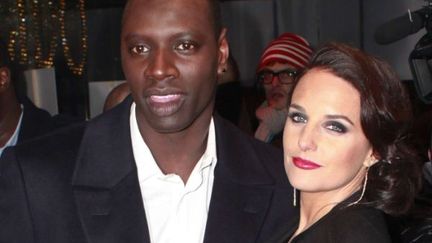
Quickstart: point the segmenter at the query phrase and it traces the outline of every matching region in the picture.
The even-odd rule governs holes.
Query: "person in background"
[[[337,43],[329,43],[316,51],[305,71],[300,77],[294,88],[288,111],[288,117],[284,130],[283,141],[285,169],[290,182],[300,193],[298,198],[294,198],[294,203],[301,209],[297,227],[282,232],[276,242],[302,242],[379,243],[392,242],[384,215],[400,216],[410,212],[421,184],[420,159],[409,138],[412,116],[410,103],[403,86],[390,66],[385,62],[348,45]]]
[[[52,131],[55,128],[60,126],[60,122],[53,118],[51,116],[48,112],[35,106],[26,96],[18,95],[16,87],[19,77],[19,71],[17,65],[10,61],[6,45],[4,40],[0,40],[0,157],[6,147],[12,146],[37,137]]]
[[[428,146],[427,152],[428,158],[429,160],[424,163],[422,171],[423,171],[423,177],[425,181],[423,188],[424,193],[430,195],[432,195],[432,133],[430,133],[430,140]]]
[[[258,84],[263,87],[265,94],[265,101],[256,109],[255,114],[259,122],[258,127],[255,132],[255,138],[268,143],[272,143],[281,147],[281,141],[282,133],[287,114],[287,110],[288,100],[291,93],[294,81],[297,75],[301,72],[308,62],[312,53],[312,49],[307,40],[297,34],[289,33],[284,33],[271,42],[265,49],[260,59],[257,71]]]
[[[227,121],[214,114],[214,102],[218,79],[226,68],[229,51],[225,28],[221,25],[219,0],[128,0],[124,9],[120,41],[122,69],[132,94],[119,105],[84,124],[70,127],[31,142],[6,149],[0,162],[0,242],[15,243],[121,243],[160,243],[238,243],[266,243],[275,231],[293,224],[298,210],[289,206],[292,190],[284,173],[282,151],[249,136]]]
[[[103,112],[105,112],[111,109],[119,104],[130,94],[130,90],[129,85],[125,82],[118,85],[111,90],[107,96],[104,103]]]
[[[432,168],[431,164],[432,158],[432,136],[430,136],[430,140],[427,151],[429,161],[425,162],[422,167],[423,181],[422,190],[416,198],[414,206],[410,213],[401,217],[388,217],[388,222],[391,226],[392,235],[395,235],[393,242],[410,243],[415,243],[432,242]]]
[[[243,100],[242,95],[242,90],[240,82],[240,76],[238,66],[234,58],[231,53],[228,59],[227,64],[227,68],[223,72],[218,81],[218,83],[215,100],[215,111],[222,117],[230,121],[234,124],[238,126],[242,109],[242,104]]]

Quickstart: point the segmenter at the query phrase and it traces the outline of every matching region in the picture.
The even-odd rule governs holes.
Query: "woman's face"
[[[349,195],[360,187],[365,174],[365,166],[370,166],[373,162],[371,146],[363,133],[360,121],[360,94],[351,84],[327,71],[318,69],[312,69],[300,79],[298,84],[294,91],[287,121],[285,125],[283,140],[285,170],[292,185],[303,192],[336,192],[334,193],[345,192]]]

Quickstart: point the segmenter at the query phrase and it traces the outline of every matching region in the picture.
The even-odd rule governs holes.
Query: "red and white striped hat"
[[[292,65],[295,69],[303,69],[308,63],[312,53],[312,50],[308,42],[302,37],[298,35],[291,33],[284,33],[270,43],[266,48],[260,59],[259,65],[256,72],[258,72],[264,67],[271,63],[276,62],[284,63]]]

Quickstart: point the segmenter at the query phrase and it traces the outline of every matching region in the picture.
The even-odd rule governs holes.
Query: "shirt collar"
[[[134,101],[131,106],[130,115],[130,128],[133,152],[135,160],[139,173],[140,183],[154,176],[165,177],[154,159],[150,150],[146,144],[140,133],[136,117],[136,105]],[[212,117],[209,127],[209,133],[207,139],[207,144],[206,149],[202,156],[193,170],[191,176],[198,167],[200,172],[207,167],[211,166],[214,169],[217,161],[216,144],[215,128],[213,119]]]
[[[18,123],[13,134],[9,139],[6,144],[2,147],[0,149],[0,156],[1,156],[4,149],[10,146],[15,146],[18,142],[18,136],[21,126],[23,114],[24,111],[22,106],[21,109],[22,109]]]

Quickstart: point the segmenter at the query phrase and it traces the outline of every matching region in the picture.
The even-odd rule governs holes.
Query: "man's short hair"
[[[218,38],[221,32],[222,28],[222,20],[221,13],[220,0],[207,0],[209,4],[209,8],[210,12],[212,18],[210,20],[212,23],[215,32],[216,38]],[[130,1],[131,0],[127,0],[125,5],[125,9]],[[122,24],[123,26],[124,17],[123,15],[122,20]]]
[[[218,38],[220,33],[222,29],[222,19],[221,12],[220,1],[218,0],[208,0],[209,2],[210,7],[210,11],[212,15],[213,18],[211,20],[214,27],[215,35],[216,33],[216,38]]]

